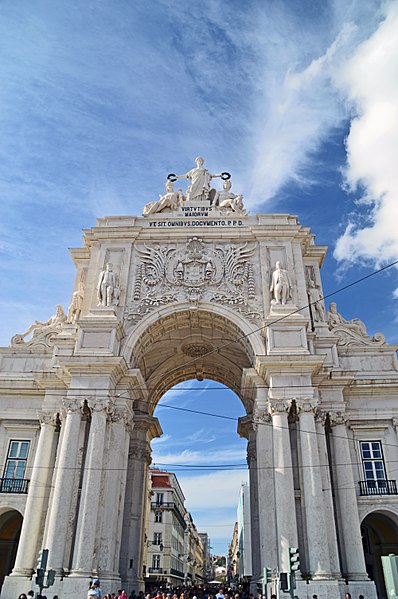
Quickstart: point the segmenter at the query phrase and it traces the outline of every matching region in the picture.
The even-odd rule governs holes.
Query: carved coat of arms
[[[242,244],[238,245],[229,244],[217,245],[203,242],[200,238],[193,237],[183,246],[146,246],[136,249],[141,261],[137,268],[132,297],[126,316],[128,320],[137,322],[145,314],[159,306],[173,302],[188,301],[196,303],[200,300],[233,306],[252,320],[257,321],[262,315],[256,299],[253,265],[250,259],[255,251],[255,245]]]

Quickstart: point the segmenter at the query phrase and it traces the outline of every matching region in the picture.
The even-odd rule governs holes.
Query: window
[[[161,523],[162,521],[162,512],[160,511],[155,511],[155,522],[157,523]]]
[[[4,472],[4,478],[13,479],[23,479],[25,474],[27,460],[29,449],[29,441],[11,441],[9,447],[6,464]]]
[[[154,554],[152,557],[152,568],[155,569],[159,569],[160,567],[160,562],[161,556],[158,554]]]
[[[154,533],[154,537],[153,544],[156,545],[161,545],[162,543],[162,533],[160,532],[156,532]]]
[[[158,505],[162,505],[163,503],[163,498],[164,494],[162,493],[157,493],[156,496],[156,502]]]
[[[384,493],[388,492],[387,487],[386,475],[382,451],[381,442],[379,441],[372,441],[370,442],[362,442],[360,443],[365,482],[367,489],[376,493]]]

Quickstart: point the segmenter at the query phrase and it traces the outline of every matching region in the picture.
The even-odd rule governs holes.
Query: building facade
[[[100,575],[104,594],[120,586],[137,590],[144,587],[145,526],[151,439],[163,433],[153,411],[166,390],[183,380],[209,378],[226,384],[238,394],[247,414],[239,420],[238,433],[248,440],[252,545],[252,581],[260,579],[264,567],[287,572],[289,547],[299,547],[302,578],[297,583],[296,595],[316,594],[321,598],[362,594],[369,599],[384,593],[379,555],[398,552],[398,499],[395,475],[398,453],[396,409],[398,394],[396,347],[389,345],[381,334],[369,335],[356,314],[344,319],[333,303],[327,313],[322,297],[321,268],[327,248],[315,244],[314,234],[293,215],[246,215],[241,197],[231,192],[230,183],[217,192],[210,189],[211,177],[200,159],[189,173],[192,182],[186,196],[168,183],[167,194],[145,206],[143,217],[104,217],[84,233],[84,247],[71,250],[77,277],[68,314],[59,306],[46,323],[36,323],[14,336],[9,347],[0,349],[0,453],[3,469],[0,485],[0,530],[2,597],[10,599],[30,589],[40,549],[48,549],[47,571],[55,576],[50,592],[67,599],[86,592],[89,577]]]
[[[251,542],[251,525],[250,502],[250,486],[246,483],[242,483],[240,490],[238,503],[237,516],[237,575],[240,580],[246,582],[250,581],[252,576]]]
[[[203,549],[202,544],[191,516],[184,507],[184,496],[175,474],[159,470],[150,470],[151,482],[151,498],[148,523],[145,536],[147,550],[144,562],[145,580],[147,588],[160,587],[176,587],[185,584],[197,584],[202,582],[203,560]]]

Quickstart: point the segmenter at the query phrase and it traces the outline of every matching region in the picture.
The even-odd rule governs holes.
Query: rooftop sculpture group
[[[225,214],[247,215],[243,205],[243,196],[234,194],[231,190],[230,174],[226,172],[215,174],[210,173],[204,166],[204,159],[200,156],[195,159],[196,167],[181,175],[177,175],[173,173],[169,174],[165,183],[166,191],[165,195],[160,195],[159,200],[146,204],[143,211],[143,216],[148,216],[159,213],[168,212],[174,212],[180,210],[184,204],[189,204],[192,206],[199,202],[208,201],[213,209]],[[186,191],[186,195],[184,195],[182,189],[174,190],[174,182],[178,179],[185,179],[189,179],[190,183]],[[211,181],[215,178],[220,178],[224,181],[222,190],[217,190],[211,187]]]

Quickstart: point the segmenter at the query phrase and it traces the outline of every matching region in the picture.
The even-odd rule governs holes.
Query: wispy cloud
[[[361,260],[375,263],[379,265],[398,259],[398,237],[397,233],[398,213],[398,170],[397,166],[398,144],[398,3],[387,3],[385,19],[374,34],[357,49],[342,71],[340,78],[340,83],[351,105],[352,118],[349,133],[346,141],[347,153],[347,165],[345,171],[346,184],[351,191],[361,195],[357,206],[349,220],[343,235],[338,239],[334,254],[337,260],[350,264]]]
[[[209,467],[214,464],[233,464],[237,463],[241,464],[245,464],[246,456],[246,449],[242,448],[222,449],[218,449],[215,451],[203,450],[202,444],[200,450],[185,449],[182,452],[168,453],[161,454],[156,447],[152,457],[153,462],[156,466],[157,463],[172,465],[183,464],[198,464],[209,465]]]

